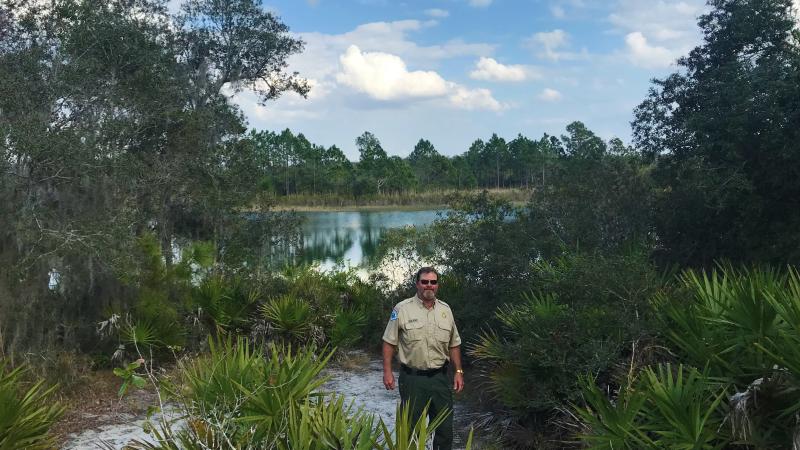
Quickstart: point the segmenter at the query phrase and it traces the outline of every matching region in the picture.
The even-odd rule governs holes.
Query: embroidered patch
[[[390,322],[391,321],[397,320],[398,316],[397,310],[392,310],[390,318]]]
[[[447,316],[445,312],[442,312],[442,318],[446,318]]]

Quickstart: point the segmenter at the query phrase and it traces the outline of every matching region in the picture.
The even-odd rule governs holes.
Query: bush
[[[366,322],[366,315],[363,311],[355,309],[341,309],[335,314],[333,326],[328,334],[331,345],[340,348],[344,348],[351,347],[362,338],[362,331]]]
[[[314,328],[314,317],[309,303],[303,300],[290,295],[286,295],[281,297],[273,299],[269,301],[261,307],[261,313],[273,329],[272,334],[282,340],[289,343],[306,343],[310,342]]]
[[[721,406],[726,393],[724,387],[711,381],[707,373],[680,365],[676,367],[667,364],[643,369],[640,378],[622,388],[616,401],[612,402],[598,388],[593,378],[582,378],[584,396],[589,407],[576,409],[577,414],[583,419],[590,431],[580,437],[594,449],[619,449],[664,448],[708,450],[719,448],[730,440],[722,426],[725,416]]]
[[[227,278],[221,275],[214,275],[203,280],[199,285],[192,288],[189,297],[189,306],[192,311],[205,326],[209,333],[215,336],[232,332],[246,333],[249,329],[251,319],[260,296],[258,290],[250,287],[248,282],[239,277]]]
[[[286,424],[290,411],[297,411],[304,403],[325,381],[319,377],[331,354],[325,351],[318,359],[312,347],[295,351],[289,346],[269,346],[266,355],[261,347],[251,346],[241,339],[234,343],[230,338],[219,342],[211,341],[209,354],[181,365],[180,389],[172,389],[181,401],[196,416],[221,426],[232,439],[266,439],[277,434]]]
[[[5,361],[0,358],[0,417],[0,449],[15,449],[46,450],[56,447],[53,439],[48,433],[50,428],[63,414],[65,408],[52,399],[56,386],[46,387],[41,379],[28,387],[24,386],[23,379],[26,369],[21,367],[13,370],[9,369]]]
[[[654,305],[656,316],[666,330],[664,336],[681,364],[676,371],[668,367],[630,369],[629,379],[619,383],[619,390],[601,394],[594,382],[583,382],[583,391],[588,407],[577,409],[588,428],[582,440],[593,443],[610,442],[625,443],[626,448],[640,448],[640,442],[652,442],[653,446],[675,448],[791,448],[800,430],[796,418],[800,404],[800,278],[794,269],[783,272],[768,268],[737,269],[721,264],[717,269],[710,272],[685,271],[678,279],[678,289],[655,296]]]
[[[348,270],[322,273],[310,266],[285,268],[282,274],[269,280],[260,290],[271,293],[271,299],[260,308],[262,316],[271,329],[268,336],[295,342],[314,342],[318,344],[330,344],[343,348],[355,345],[362,337],[364,342],[378,342],[384,326],[386,297],[376,285],[360,280],[354,270]]]
[[[536,280],[536,290],[522,295],[519,300],[500,306],[494,314],[499,326],[481,333],[477,343],[471,346],[469,354],[476,358],[490,390],[503,409],[510,412],[513,425],[506,438],[518,434],[525,439],[533,439],[514,431],[528,430],[528,435],[546,430],[547,439],[557,438],[555,423],[559,420],[563,405],[579,401],[581,393],[579,375],[586,373],[595,374],[605,380],[613,378],[620,365],[630,358],[630,350],[634,342],[651,339],[655,330],[648,309],[647,299],[663,282],[642,253],[633,252],[624,255],[610,256],[575,254],[566,255],[552,262],[538,262],[531,277]],[[508,445],[521,445],[519,441]]]
[[[234,341],[228,339],[210,343],[210,354],[180,365],[180,381],[169,388],[186,414],[188,426],[176,431],[167,421],[153,428],[154,443],[137,441],[128,446],[134,449],[167,450],[188,449],[239,449],[322,450],[327,449],[370,450],[374,449],[423,450],[428,437],[444,418],[443,413],[428,425],[425,415],[415,424],[411,423],[409,411],[399,408],[394,433],[381,421],[345,402],[343,397],[335,394],[327,395],[319,391],[325,380],[320,375],[331,355],[329,351],[315,357],[313,348],[294,351],[289,347],[269,346],[266,351],[243,340]]]

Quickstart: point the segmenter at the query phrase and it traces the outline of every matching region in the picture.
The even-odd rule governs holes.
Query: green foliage
[[[710,273],[687,271],[680,278],[683,289],[674,297],[656,296],[656,308],[668,331],[666,337],[679,354],[681,359],[697,367],[708,367],[709,374],[730,383],[737,389],[731,401],[737,424],[744,425],[733,430],[744,440],[765,445],[775,445],[794,433],[781,418],[790,416],[800,409],[799,383],[796,370],[798,354],[794,349],[800,335],[791,312],[797,303],[798,279],[796,270],[781,272],[770,268],[736,269],[729,266],[721,266]],[[786,377],[781,366],[794,375]]]
[[[49,429],[63,414],[65,408],[52,398],[56,386],[46,387],[42,379],[27,386],[23,379],[26,369],[22,368],[10,369],[6,361],[0,358],[0,427],[0,449],[7,450],[12,450],[24,448],[34,450],[45,450],[53,448],[55,444],[53,437],[48,434]]]
[[[163,345],[163,341],[159,337],[154,325],[144,321],[137,322],[124,325],[121,331],[121,337],[123,342],[143,348],[151,347],[155,347]]]
[[[772,292],[765,292],[765,298],[776,312],[780,322],[775,336],[765,337],[765,344],[753,343],[756,347],[764,352],[772,362],[786,368],[795,379],[800,379],[800,349],[797,345],[800,340],[800,276],[795,268],[789,267],[784,289],[773,290]],[[792,407],[792,411],[800,410],[800,403]]]
[[[394,437],[386,425],[381,421],[380,426],[383,436],[383,448],[390,450],[424,450],[429,436],[432,436],[434,431],[445,419],[451,412],[446,410],[442,410],[428,423],[427,417],[428,405],[425,406],[417,422],[413,423],[411,419],[411,408],[406,408],[402,404],[398,404],[396,411],[396,421],[395,426]]]
[[[511,301],[497,308],[494,315],[497,326],[482,332],[476,343],[468,347],[493,398],[506,410],[511,412],[514,426],[522,429],[554,427],[560,416],[557,412],[565,404],[578,402],[581,395],[580,375],[584,373],[596,374],[603,380],[615,378],[621,364],[631,358],[630,350],[636,342],[650,340],[658,325],[650,317],[647,299],[664,281],[641,252],[633,252],[625,255],[605,256],[594,254],[568,254],[552,262],[539,261],[530,275],[535,290],[521,294],[519,300]],[[513,441],[515,433],[507,433],[505,438]],[[626,418],[622,412],[616,421]],[[548,440],[555,438],[555,433],[549,434]]]
[[[376,135],[367,131],[355,139],[360,161],[351,163],[338,148],[311,144],[302,134],[295,135],[288,129],[281,132],[251,132],[251,138],[262,163],[259,173],[264,174],[255,181],[277,197],[280,204],[310,206],[330,206],[387,204],[391,205],[424,204],[418,196],[426,197],[425,193],[453,190],[461,191],[475,188],[505,190],[514,188],[526,191],[525,202],[531,189],[550,191],[553,183],[564,171],[571,172],[574,167],[581,166],[584,174],[593,178],[576,179],[588,183],[601,172],[590,166],[594,163],[607,172],[607,161],[627,160],[639,162],[617,137],[606,143],[579,121],[567,125],[568,134],[559,138],[545,134],[537,141],[520,135],[509,141],[494,133],[486,142],[478,138],[463,154],[448,157],[440,154],[428,140],[420,139],[406,158],[387,155]],[[638,176],[631,179],[615,178],[622,189],[641,183]],[[592,194],[602,198],[603,193],[598,190]],[[436,204],[441,204],[442,197],[438,196]],[[642,206],[629,202],[626,206]],[[571,181],[577,180],[570,174]]]
[[[182,365],[182,377],[180,387],[180,397],[193,413],[207,420],[226,417],[233,418],[225,431],[233,439],[243,438],[260,440],[269,440],[285,427],[291,410],[297,411],[315,391],[319,389],[324,381],[319,375],[331,356],[330,352],[323,352],[318,358],[314,348],[303,349],[293,352],[290,346],[269,346],[265,358],[260,347],[251,346],[241,339],[235,342],[228,339],[220,342],[211,341],[209,355]]]
[[[113,371],[114,375],[121,378],[123,382],[118,392],[120,399],[125,396],[131,386],[140,389],[146,385],[145,379],[140,375],[136,373],[136,370],[140,368],[144,362],[144,359],[140,359],[128,364],[123,368],[114,368]]]
[[[746,269],[736,270],[730,267],[723,266],[709,273],[686,270],[678,279],[682,289],[678,295],[658,294],[655,299],[668,340],[681,354],[683,359],[696,367],[708,366],[712,376],[723,376],[731,378],[741,384],[747,384],[759,375],[771,370],[774,362],[758,348],[775,341],[780,330],[788,331],[786,322],[782,321],[775,308],[776,298],[784,299],[789,297],[782,294],[787,285],[787,276],[773,269]]]
[[[384,327],[386,297],[377,285],[371,281],[362,281],[354,270],[342,270],[323,273],[310,266],[285,267],[280,277],[274,277],[264,289],[273,293],[274,298],[261,307],[261,311],[269,325],[273,328],[273,334],[283,339],[295,339],[302,343],[312,339],[318,343],[325,342],[339,347],[352,345],[361,338],[366,342],[374,342],[379,339]],[[297,337],[291,337],[293,328],[297,330]]]
[[[221,341],[210,341],[210,353],[180,365],[180,380],[169,388],[188,416],[187,427],[176,431],[171,423],[163,422],[152,429],[156,443],[134,442],[129,447],[136,449],[164,450],[225,449],[305,449],[312,450],[335,449],[361,450],[384,449],[421,450],[432,432],[444,418],[444,411],[429,425],[424,414],[416,424],[410,423],[410,411],[399,407],[394,433],[381,421],[345,402],[343,397],[335,394],[325,395],[319,391],[325,380],[320,375],[332,353],[324,351],[318,356],[313,348],[294,351],[289,347],[271,345],[265,350],[240,339],[235,342],[229,338]]]
[[[502,404],[517,411],[522,416],[545,415],[563,403],[577,400],[577,374],[585,372],[608,372],[621,357],[628,342],[637,337],[623,327],[634,318],[632,314],[623,314],[623,309],[612,305],[580,306],[560,299],[555,294],[531,294],[523,297],[522,303],[504,305],[496,310],[495,317],[501,324],[501,332],[485,331],[470,351],[471,355],[486,364],[489,386]]]
[[[173,272],[173,246],[191,240],[209,241],[203,254],[190,255],[202,270],[222,255],[231,266],[241,264],[231,242],[248,238],[250,249],[265,241],[279,244],[280,224],[274,220],[256,236],[238,232],[252,222],[240,212],[255,200],[258,161],[253,146],[246,140],[244,117],[221,89],[253,87],[265,102],[287,91],[307,93],[307,86],[297,75],[285,72],[286,58],[302,50],[302,42],[289,34],[287,26],[257,3],[249,0],[187,2],[179,17],[172,16],[161,1],[64,0],[48,7],[19,7],[18,2],[2,1],[2,44],[0,48],[0,182],[0,294],[0,328],[14,324],[16,349],[21,352],[63,343],[69,348],[94,348],[94,326],[109,309],[131,310],[139,295],[138,283],[165,282],[170,275],[184,276],[196,268],[184,266]],[[139,236],[152,233],[151,257],[160,248],[165,270],[147,273],[140,268]],[[58,290],[48,290],[46,275],[53,270],[62,279]],[[165,294],[175,304],[180,302],[171,293]],[[265,77],[269,77],[269,89],[263,90]]]
[[[708,379],[709,374],[679,365],[676,369],[668,364],[646,369],[641,374],[642,378],[621,387],[615,401],[611,402],[604,393],[599,390],[592,378],[584,378],[581,382],[587,407],[575,409],[590,431],[581,436],[582,440],[597,449],[639,449],[643,448],[698,449],[716,449],[725,447],[732,441],[721,429],[725,413],[720,408],[726,392]]]
[[[214,335],[224,334],[233,331],[241,331],[247,329],[260,296],[259,292],[253,288],[249,288],[246,282],[240,278],[228,279],[218,274],[205,279],[197,287],[192,287],[189,300],[191,310],[195,311],[200,320],[205,324],[208,331]]]
[[[530,199],[526,212],[529,237],[545,259],[555,258],[563,252],[564,247],[589,253],[598,252],[609,254],[627,251],[625,247],[638,247],[652,238],[651,227],[651,206],[652,188],[648,170],[642,159],[635,153],[609,152],[607,144],[580,122],[575,122],[567,126],[568,135],[562,136],[560,141],[550,142],[548,151],[560,157],[550,165],[540,187]]]
[[[718,409],[725,395],[725,391],[709,385],[708,374],[692,369],[685,370],[681,364],[675,370],[669,365],[644,369],[643,381],[650,403],[641,410],[645,417],[645,430],[652,434],[660,445],[676,449],[696,449],[700,450],[720,448],[724,445],[725,437],[721,431],[722,415]]]
[[[717,259],[747,262],[796,263],[800,257],[797,230],[800,225],[800,209],[794,206],[800,190],[800,182],[794,169],[799,148],[800,94],[800,44],[791,0],[713,0],[709,11],[698,19],[705,41],[677,62],[679,70],[665,78],[656,80],[646,99],[636,108],[632,131],[635,145],[656,162],[653,172],[656,194],[653,223],[659,236],[665,260],[684,265],[709,267]]]
[[[366,315],[363,311],[356,309],[340,309],[335,314],[332,327],[328,334],[329,340],[331,345],[338,348],[347,348],[352,346],[361,340],[363,329],[366,323]]]
[[[287,295],[270,300],[261,307],[261,313],[271,326],[277,336],[289,342],[293,342],[297,343],[308,342],[312,338],[313,324],[312,310],[308,302],[290,295]]]
[[[766,268],[738,269],[721,265],[711,272],[686,271],[680,275],[675,291],[656,294],[653,304],[667,341],[681,364],[677,370],[669,366],[647,367],[641,370],[632,365],[627,378],[610,400],[598,390],[593,380],[584,380],[582,389],[589,408],[579,414],[592,431],[584,436],[584,441],[596,443],[629,441],[624,445],[635,447],[647,436],[657,448],[790,448],[797,433],[796,413],[800,410],[800,378],[797,371],[800,354],[796,349],[800,341],[796,319],[800,280],[794,268],[784,272]],[[691,367],[703,367],[702,372]]]
[[[538,251],[530,242],[526,230],[526,221],[519,208],[515,208],[505,201],[492,199],[485,190],[480,195],[455,198],[452,210],[443,218],[434,222],[429,231],[423,233],[415,249],[423,252],[422,257],[431,259],[434,264],[440,267],[449,267],[452,278],[447,281],[464,287],[465,296],[458,298],[446,297],[444,292],[440,293],[441,297],[450,304],[459,320],[459,329],[465,336],[475,336],[485,323],[487,317],[498,306],[528,289],[530,277],[530,265],[536,258]],[[446,254],[438,249],[447,249]],[[443,287],[448,288],[443,279]]]
[[[379,437],[379,432],[374,423],[374,418],[360,410],[354,410],[352,402],[347,406],[343,397],[334,394],[319,401],[306,401],[299,413],[291,411],[285,440],[279,443],[277,447],[282,450],[313,450],[336,449],[369,450],[373,449]]]
[[[575,407],[575,411],[590,432],[580,435],[581,440],[593,449],[600,450],[635,450],[646,447],[642,442],[645,438],[642,434],[639,418],[641,410],[644,406],[647,399],[645,391],[631,388],[626,385],[621,386],[618,394],[613,402],[598,387],[594,378],[584,376],[579,378],[579,382],[586,407]]]

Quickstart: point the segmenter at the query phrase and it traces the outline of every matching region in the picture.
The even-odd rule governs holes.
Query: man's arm
[[[387,390],[393,390],[395,387],[395,380],[392,369],[392,359],[397,347],[385,341],[383,341],[382,353],[383,357],[383,372],[384,370],[383,379],[384,385]]]
[[[464,386],[463,370],[461,360],[460,344],[459,346],[451,347],[449,349],[450,359],[453,365],[455,371],[454,380],[454,386],[453,388],[457,393],[462,391]]]

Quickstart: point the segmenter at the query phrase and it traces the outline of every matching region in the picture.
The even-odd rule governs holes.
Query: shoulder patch
[[[396,309],[393,309],[390,316],[390,321],[392,321],[397,320],[398,316],[398,313]]]

